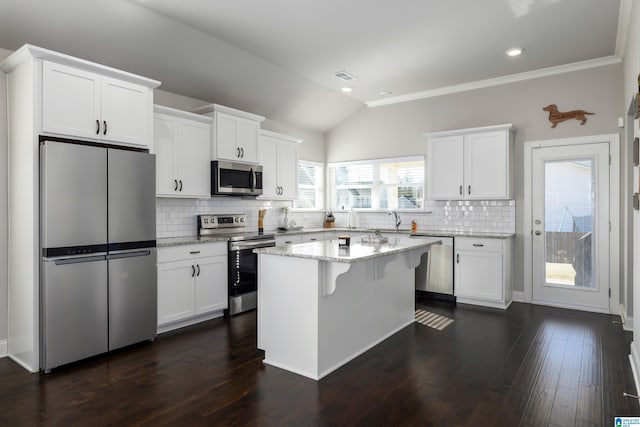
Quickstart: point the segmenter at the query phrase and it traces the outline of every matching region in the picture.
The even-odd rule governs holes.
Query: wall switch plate
[[[618,120],[618,127],[620,128],[624,128],[624,119],[623,117],[619,117]]]

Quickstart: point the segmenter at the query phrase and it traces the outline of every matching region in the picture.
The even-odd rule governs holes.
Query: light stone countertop
[[[489,238],[506,239],[514,237],[516,233],[496,232],[470,231],[450,230],[430,230],[426,229],[417,231],[416,236],[438,237],[466,237]],[[349,232],[356,233],[374,233],[375,229],[367,228],[357,228],[353,229],[347,228],[303,228],[303,229],[284,231],[277,230],[269,232],[277,236],[290,235],[296,235],[309,233],[330,232],[338,232],[348,234]],[[393,234],[404,235],[408,236],[414,234],[409,230],[401,230],[397,231],[392,229],[380,229],[381,233],[386,235]]]
[[[361,243],[360,239],[354,239],[348,248],[340,248],[337,240],[329,240],[285,245],[273,247],[254,249],[254,253],[274,255],[298,258],[304,258],[330,262],[350,263],[372,259],[388,255],[409,251],[420,248],[425,248],[442,241],[435,237],[413,238],[406,236],[390,237],[388,242],[379,244]]]
[[[419,230],[416,236],[425,237],[466,237],[487,238],[506,239],[514,237],[516,233],[482,232],[474,231],[430,230]],[[161,238],[157,239],[157,247],[165,247],[181,245],[207,243],[225,241],[229,238],[222,236],[211,236],[199,238],[195,235],[188,235],[188,236]],[[274,230],[266,231],[265,234],[272,234],[276,236],[297,235],[311,233],[328,232],[353,233],[374,233],[374,229],[362,229],[334,228],[328,229],[319,227],[317,228],[307,228],[296,230],[284,231]],[[380,229],[381,233],[387,235],[394,235],[396,234],[400,237],[409,236],[413,235],[410,230],[398,230]]]
[[[165,238],[160,238],[156,240],[156,247],[167,247],[181,245],[196,244],[218,242],[224,242],[228,241],[228,237],[220,236],[215,236],[199,237],[195,235],[189,236],[175,237]]]

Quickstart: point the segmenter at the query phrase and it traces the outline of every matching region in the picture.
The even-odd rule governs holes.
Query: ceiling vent
[[[346,82],[354,80],[358,78],[353,75],[345,71],[339,71],[335,73],[334,72],[333,76],[341,80]]]

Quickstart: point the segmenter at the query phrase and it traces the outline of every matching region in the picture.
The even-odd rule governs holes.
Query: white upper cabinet
[[[298,144],[303,141],[281,134],[264,130],[261,133],[260,156],[263,167],[263,195],[259,197],[263,199],[292,200],[297,199]]]
[[[215,104],[211,104],[194,110],[198,114],[203,114],[214,119],[211,152],[211,160],[222,160],[256,164],[261,163],[259,147],[260,124],[264,119],[264,117]]]
[[[74,67],[43,60],[42,89],[42,132],[75,137],[88,138],[145,147],[149,145],[151,138],[152,89],[144,86]]]
[[[428,195],[430,199],[439,200],[474,199],[511,199],[511,169],[513,134],[512,124],[477,128],[428,134]]]
[[[210,198],[210,144],[211,118],[156,105],[154,117],[154,134],[156,157],[156,192],[159,197],[205,198]]]

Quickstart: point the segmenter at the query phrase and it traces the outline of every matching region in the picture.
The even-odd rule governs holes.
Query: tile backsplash
[[[268,201],[235,197],[214,197],[210,199],[187,199],[157,198],[157,238],[189,236],[197,233],[196,217],[198,214],[221,213],[246,213],[248,217],[248,231],[257,231],[258,210],[266,207],[265,230],[275,230],[282,221],[282,207],[291,207],[291,202],[283,201]],[[412,220],[416,220],[419,230],[493,232],[515,232],[515,200],[501,200],[499,201],[426,201],[424,211],[416,212],[398,211],[401,221],[400,229],[410,229]],[[358,211],[357,215],[357,228],[374,228],[387,229],[394,228],[394,218],[385,212],[370,212]],[[289,212],[289,219],[306,228],[322,227],[324,212]],[[348,213],[344,211],[335,211],[336,227],[348,227]]]

